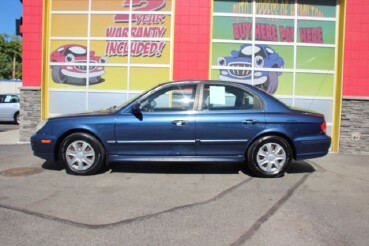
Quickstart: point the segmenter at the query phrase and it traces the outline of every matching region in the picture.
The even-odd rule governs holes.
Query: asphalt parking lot
[[[332,154],[326,157],[305,162],[295,162],[284,177],[272,179],[264,179],[254,178],[244,173],[239,165],[219,164],[139,163],[113,163],[111,168],[97,175],[85,177],[68,175],[57,163],[45,161],[33,156],[29,144],[17,144],[13,145],[0,145],[0,241],[2,245],[264,245],[367,245],[369,226],[369,177],[369,166],[366,156],[349,156]],[[35,175],[28,170],[36,170]]]
[[[18,129],[19,127],[18,125],[10,122],[0,122],[0,132],[4,132],[6,131]]]

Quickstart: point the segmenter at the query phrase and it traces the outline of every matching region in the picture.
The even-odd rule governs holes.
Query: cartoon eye
[[[75,61],[75,57],[71,54],[69,54],[65,57],[65,61],[68,62],[70,62],[71,63]]]
[[[99,61],[99,63],[107,63],[107,58],[105,57],[101,57]]]
[[[221,57],[220,56],[217,60],[217,64],[220,66],[225,66],[226,65],[226,61],[225,58]]]
[[[266,51],[271,54],[276,53],[270,48],[266,48]]]
[[[262,56],[255,56],[254,60],[255,66],[256,67],[260,68],[264,66],[264,60]]]

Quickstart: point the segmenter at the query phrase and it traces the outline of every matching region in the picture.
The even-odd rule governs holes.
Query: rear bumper
[[[331,143],[331,139],[329,136],[325,135],[320,135],[316,136],[300,138],[299,138],[294,141],[296,152],[296,160],[315,158],[324,156],[328,154]]]

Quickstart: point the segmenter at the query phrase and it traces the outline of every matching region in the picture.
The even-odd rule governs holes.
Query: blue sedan
[[[242,83],[218,81],[176,81],[162,84],[120,105],[101,111],[56,117],[40,123],[37,132],[30,138],[34,155],[49,160],[62,161],[68,173],[79,175],[88,175],[96,173],[104,165],[110,162],[124,161],[133,162],[151,161],[190,162],[233,162],[244,163],[255,176],[272,177],[282,175],[293,159],[298,160],[325,156],[328,153],[331,141],[330,137],[326,135],[326,122],[322,114],[292,109],[258,88]]]

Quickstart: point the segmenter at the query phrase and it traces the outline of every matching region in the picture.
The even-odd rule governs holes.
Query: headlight
[[[46,124],[48,121],[46,120],[41,121],[39,124],[38,124],[36,128],[36,132],[40,131]]]

